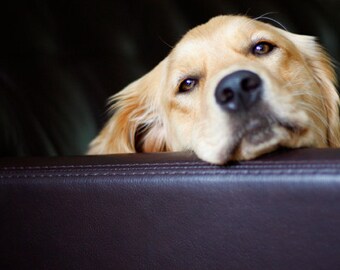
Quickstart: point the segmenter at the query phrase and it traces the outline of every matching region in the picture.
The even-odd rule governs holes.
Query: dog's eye
[[[178,92],[181,93],[185,93],[189,92],[194,89],[197,85],[198,84],[198,80],[193,78],[188,78],[184,80],[183,80],[179,86]]]
[[[273,50],[275,47],[276,46],[268,42],[258,42],[260,43],[256,43],[252,48],[252,54],[256,56],[261,56],[266,55],[273,51]]]

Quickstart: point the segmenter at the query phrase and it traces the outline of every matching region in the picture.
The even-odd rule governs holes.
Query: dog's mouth
[[[241,138],[251,144],[260,144],[268,140],[274,136],[274,133],[272,128],[275,123],[269,119],[265,118],[257,118],[255,119],[251,119],[240,131],[238,136],[237,137]]]
[[[231,148],[234,158],[239,159],[247,159],[255,157],[274,150],[280,147],[285,146],[285,142],[291,140],[292,136],[298,135],[306,131],[301,126],[282,120],[272,114],[270,115],[254,115],[240,121],[238,125],[234,127],[234,141]]]

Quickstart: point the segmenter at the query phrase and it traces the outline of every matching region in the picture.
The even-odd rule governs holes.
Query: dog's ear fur
[[[135,152],[155,152],[167,150],[165,128],[162,115],[161,97],[160,93],[162,89],[163,82],[165,75],[166,63],[166,59],[160,63],[151,71],[138,80],[129,85],[110,99],[111,106],[110,111],[114,112],[106,125],[97,137],[91,142],[88,154],[132,153]]]
[[[313,75],[314,79],[320,87],[326,112],[327,112],[328,126],[327,139],[329,147],[340,147],[340,132],[339,101],[339,97],[336,86],[337,84],[336,74],[329,56],[323,48],[316,41],[314,37],[308,36],[294,35],[298,40],[297,45],[302,48],[302,52]]]

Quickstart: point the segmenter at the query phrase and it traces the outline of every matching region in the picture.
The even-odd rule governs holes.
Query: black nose
[[[256,74],[252,72],[245,70],[241,70],[226,76],[221,80],[217,86],[215,93],[216,101],[224,110],[229,111],[247,111],[252,106],[260,100],[262,93],[262,81],[260,77]]]

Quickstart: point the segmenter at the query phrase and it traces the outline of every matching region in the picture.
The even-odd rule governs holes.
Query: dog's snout
[[[260,77],[256,74],[250,71],[244,70],[240,70],[226,76],[221,80],[217,86],[215,93],[215,97],[217,102],[224,110],[233,112],[240,111],[244,111],[248,110],[256,103],[260,100],[262,94],[263,88],[262,81]]]

